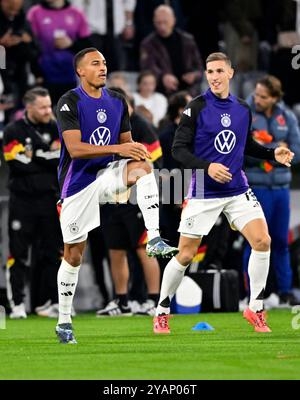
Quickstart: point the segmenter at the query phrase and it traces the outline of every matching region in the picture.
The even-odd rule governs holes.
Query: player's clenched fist
[[[211,163],[209,166],[208,170],[208,174],[211,178],[220,183],[227,183],[231,181],[232,179],[232,175],[229,171],[229,168],[219,163]]]
[[[144,145],[140,143],[135,142],[132,142],[128,143],[124,143],[119,145],[120,149],[118,153],[121,157],[127,158],[131,158],[138,161],[143,160],[147,158],[151,159],[151,156]]]

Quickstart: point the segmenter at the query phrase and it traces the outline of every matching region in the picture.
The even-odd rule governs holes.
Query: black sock
[[[119,305],[127,307],[128,305],[128,294],[118,294],[116,295],[118,300],[119,300]]]
[[[158,304],[159,299],[159,295],[158,293],[154,293],[152,294],[148,294],[148,299],[153,300],[156,306],[157,302]]]

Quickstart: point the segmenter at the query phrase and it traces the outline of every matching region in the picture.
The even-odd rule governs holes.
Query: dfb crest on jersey
[[[107,110],[100,109],[98,110],[97,111],[97,118],[98,122],[102,124],[107,120],[107,116],[105,112]]]
[[[90,144],[101,146],[101,145],[104,146],[109,144],[110,143],[111,135],[109,128],[105,127],[99,127],[95,129],[91,135],[89,141]]]
[[[218,133],[218,134],[215,139],[214,144],[215,147],[218,152],[222,154],[227,154],[231,152],[234,147],[236,143],[236,137],[233,131],[226,129]]]
[[[230,115],[226,113],[225,114],[221,114],[221,122],[222,126],[227,127],[228,127],[232,124],[231,123]]]

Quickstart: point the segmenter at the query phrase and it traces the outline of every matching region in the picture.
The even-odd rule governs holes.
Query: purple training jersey
[[[81,130],[81,141],[96,146],[104,146],[118,144],[120,134],[131,130],[130,125],[127,105],[125,99],[118,93],[103,87],[101,97],[98,99],[90,97],[81,86],[68,92],[60,98],[57,107],[57,118],[60,137],[62,145],[58,175],[62,199],[71,196],[85,188],[96,179],[99,170],[106,167],[110,162],[114,160],[114,156],[104,156],[91,159],[71,159],[71,158],[65,145],[62,133],[68,130]]]
[[[204,174],[204,188],[196,187],[203,182],[196,182],[196,174],[194,170],[188,196],[188,198],[197,198],[201,197],[208,198],[222,198],[241,194],[248,190],[248,185],[247,179],[242,169],[244,158],[244,153],[251,121],[251,114],[246,103],[230,94],[226,99],[221,99],[214,95],[209,88],[203,95],[195,98],[188,104],[183,112],[179,126],[176,132],[175,139],[173,145],[173,154],[182,147],[187,147],[197,165],[197,160],[203,161]],[[215,181],[207,174],[207,169],[210,163],[220,163],[229,168],[232,178],[230,182],[222,184]],[[184,167],[189,167],[186,163]]]

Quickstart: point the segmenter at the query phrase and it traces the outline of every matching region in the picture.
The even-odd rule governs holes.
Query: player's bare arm
[[[63,132],[63,138],[70,156],[74,159],[81,158],[93,158],[117,154],[123,157],[127,157],[139,161],[148,158],[149,154],[146,149],[142,144],[134,142],[128,142],[116,145],[98,146],[82,142],[81,139],[81,134],[80,130],[69,130]]]

